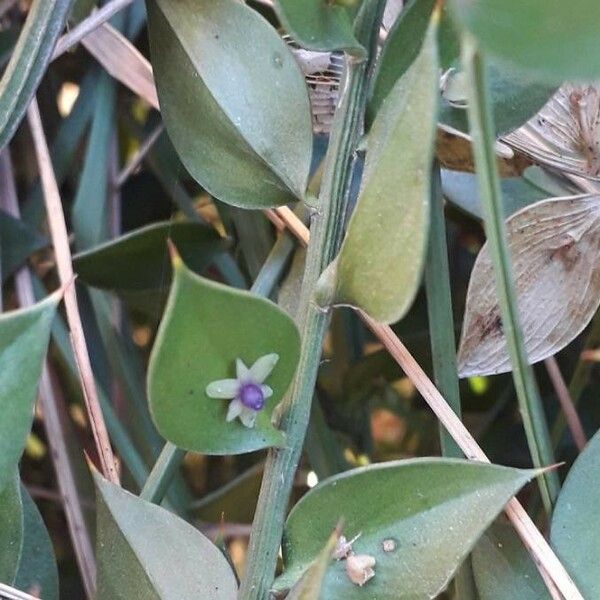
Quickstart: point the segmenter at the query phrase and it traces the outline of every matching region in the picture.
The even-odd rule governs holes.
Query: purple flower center
[[[243,383],[240,388],[238,394],[239,399],[243,405],[247,408],[257,411],[263,408],[265,401],[261,387],[254,383]]]

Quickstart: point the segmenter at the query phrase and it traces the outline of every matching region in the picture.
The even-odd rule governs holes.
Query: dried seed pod
[[[376,564],[376,560],[373,556],[361,554],[361,555],[349,555],[346,562],[346,573],[351,582],[358,586],[362,586],[370,580],[375,574],[374,568]]]

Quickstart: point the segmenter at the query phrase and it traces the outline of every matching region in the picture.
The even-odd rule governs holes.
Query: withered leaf
[[[600,180],[600,88],[594,85],[581,85],[565,84],[534,117],[517,130],[503,137],[503,141],[538,162],[547,166],[591,179]]]
[[[530,363],[535,363],[556,353],[573,340],[587,325],[600,303],[600,195],[544,199],[515,213],[506,222],[519,308],[520,322]],[[460,377],[508,372],[511,368],[496,293],[493,269],[486,243],[479,253],[470,280],[458,358]]]

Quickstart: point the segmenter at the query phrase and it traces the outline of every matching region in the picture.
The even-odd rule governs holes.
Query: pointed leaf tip
[[[167,238],[166,242],[173,269],[176,270],[181,269],[184,265],[183,261],[176,247],[171,238]]]

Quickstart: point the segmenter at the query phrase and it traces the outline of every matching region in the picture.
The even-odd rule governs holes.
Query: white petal
[[[270,374],[279,360],[279,355],[274,353],[260,357],[249,370],[252,381],[258,384],[262,383]]]
[[[272,388],[267,385],[263,384],[260,386],[264,398],[266,399],[271,397],[273,395],[273,391]]]
[[[214,381],[207,385],[206,389],[206,393],[209,397],[217,399],[234,399],[239,389],[239,383],[237,379],[224,379],[220,380]]]
[[[241,414],[242,410],[244,409],[243,405],[240,400],[235,399],[230,402],[227,413],[226,420],[228,422],[232,421]]]
[[[236,374],[238,381],[242,382],[247,381],[250,377],[250,372],[242,360],[238,358],[236,361]]]
[[[241,421],[246,427],[250,428],[254,427],[257,415],[257,411],[252,410],[245,407],[242,407],[239,417]]]

